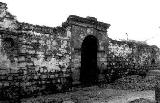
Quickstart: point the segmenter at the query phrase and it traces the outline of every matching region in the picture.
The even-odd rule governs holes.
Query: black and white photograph
[[[0,0],[0,103],[160,103],[160,0]]]

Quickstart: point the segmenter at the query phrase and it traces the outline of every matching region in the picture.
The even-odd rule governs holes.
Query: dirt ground
[[[132,100],[140,98],[144,98],[149,99],[153,101],[155,100],[155,92],[152,90],[141,91],[127,90],[108,89],[107,89],[95,87],[91,87],[89,88],[85,88],[85,89],[74,92],[68,93],[63,93],[52,95],[45,96],[41,96],[37,98],[32,98],[24,100],[23,99],[23,103],[55,103],[53,102],[60,103],[128,103],[128,101],[132,101]]]
[[[24,103],[154,103],[155,101],[155,90],[154,88],[158,80],[155,79],[157,78],[149,77],[143,78],[139,76],[135,75],[126,77],[116,80],[114,83],[108,84],[102,84],[104,85],[86,87],[72,88],[72,91],[70,92],[66,92],[49,95],[44,95],[36,97],[22,99],[21,102]],[[146,100],[151,101],[153,102],[136,102],[139,101],[148,101]],[[1,103],[10,103],[8,102],[0,102]]]

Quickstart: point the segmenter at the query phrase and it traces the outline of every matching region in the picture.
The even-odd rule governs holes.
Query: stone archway
[[[80,81],[85,84],[88,83],[86,84],[91,84],[96,82],[98,77],[97,74],[98,76],[97,60],[97,53],[98,45],[98,41],[96,37],[92,35],[90,35],[86,37],[85,38],[83,41],[81,48],[81,64],[80,77]]]

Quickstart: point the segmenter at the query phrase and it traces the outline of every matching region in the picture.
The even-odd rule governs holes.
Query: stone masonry
[[[10,14],[7,10],[7,5],[4,3],[0,3],[0,63],[1,75],[4,74],[14,73],[21,72],[23,76],[19,76],[16,78],[22,78],[24,85],[29,85],[28,83],[30,79],[35,79],[40,77],[43,78],[51,78],[60,77],[57,75],[53,75],[53,73],[62,72],[63,77],[72,76],[72,84],[81,82],[80,78],[86,77],[87,75],[93,77],[87,80],[96,79],[99,81],[107,81],[118,78],[121,76],[126,75],[132,73],[142,74],[154,66],[159,64],[159,48],[155,46],[151,46],[141,42],[133,41],[118,41],[110,39],[107,34],[107,30],[110,26],[110,24],[105,23],[98,21],[93,17],[87,17],[85,18],[73,15],[69,16],[66,22],[62,23],[62,26],[53,28],[44,26],[34,25],[28,23],[18,22],[14,16]],[[84,66],[85,69],[80,68],[83,63],[83,52],[85,54],[86,47],[92,48],[97,48],[92,50],[97,52],[95,55],[88,53],[91,57],[87,57],[88,59],[86,65],[93,66],[89,64],[95,63],[96,69],[88,68],[88,69]],[[89,43],[82,46],[84,41]],[[92,56],[96,56],[96,61]],[[97,45],[94,46],[93,47],[92,43]],[[85,59],[87,55],[86,54],[84,57]],[[81,74],[84,73],[85,75]]]

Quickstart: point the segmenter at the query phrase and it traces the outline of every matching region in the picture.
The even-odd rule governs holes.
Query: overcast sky
[[[126,32],[128,35],[128,39],[138,40],[139,41],[143,41],[147,40],[147,44],[158,45],[160,48],[160,0],[0,0],[3,2],[7,3],[9,12],[17,17],[18,21],[25,22],[33,24],[44,25],[52,27],[60,26],[63,22],[65,22],[68,16],[71,15],[76,15],[84,17],[88,16],[92,16],[97,18],[100,21],[111,24],[110,28],[108,30],[108,36],[114,39],[127,39],[127,37]]]

